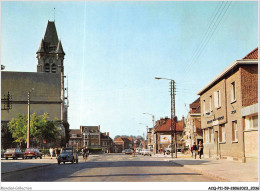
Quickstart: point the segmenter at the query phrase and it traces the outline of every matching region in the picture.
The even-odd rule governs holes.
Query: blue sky
[[[140,123],[152,126],[151,116],[141,114],[145,112],[154,114],[156,120],[161,117],[170,116],[170,106],[169,83],[165,80],[154,80],[156,76],[174,79],[176,83],[176,113],[179,119],[187,115],[188,105],[198,98],[197,92],[234,61],[241,58],[258,46],[258,11],[257,2],[168,2],[112,2],[1,2],[1,64],[5,65],[7,71],[25,71],[36,72],[37,61],[36,52],[44,35],[48,20],[54,21],[53,9],[55,6],[55,22],[59,38],[61,39],[66,54],[64,62],[65,72],[69,80],[69,121],[71,129],[78,129],[80,125],[101,125],[101,131],[110,133],[112,138],[116,135],[142,135],[146,127]],[[207,29],[212,29],[206,46],[198,51]],[[215,28],[208,28],[218,14],[223,7],[223,18],[216,23]]]

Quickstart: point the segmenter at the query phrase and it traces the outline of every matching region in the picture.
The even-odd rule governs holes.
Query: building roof
[[[241,60],[237,60],[234,62],[222,72],[216,77],[207,85],[203,88],[196,94],[201,95],[211,87],[213,86],[228,75],[230,75],[230,71],[232,74],[232,71],[241,65],[250,65],[257,64],[258,66],[258,59],[255,59],[256,57],[258,58],[258,48],[256,48],[247,55]]]
[[[248,59],[258,59],[258,47],[256,48],[245,56],[244,58],[243,56],[243,60]]]
[[[158,127],[156,131],[161,132],[167,132],[171,131],[171,119],[168,118],[166,121],[167,122],[163,124]],[[182,121],[178,121],[176,124],[176,131],[182,132],[184,127],[183,125],[183,121],[181,120]]]
[[[51,45],[57,45],[59,41],[58,38],[57,32],[56,29],[54,20],[52,23],[52,21],[48,21],[47,27],[46,30],[44,37],[44,42],[45,42]]]
[[[81,133],[80,129],[70,129],[69,135],[70,134],[81,134]]]

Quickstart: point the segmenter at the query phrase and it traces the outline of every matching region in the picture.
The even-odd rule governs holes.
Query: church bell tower
[[[65,54],[62,47],[61,40],[58,39],[58,37],[54,21],[48,21],[47,27],[46,30],[44,37],[45,38],[41,40],[40,46],[37,52],[36,51],[38,61],[37,70],[37,72],[54,73],[63,73],[64,65],[63,67],[63,62]]]

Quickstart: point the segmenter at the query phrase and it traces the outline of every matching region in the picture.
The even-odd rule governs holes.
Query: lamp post
[[[148,115],[152,116],[152,120],[153,124],[152,133],[151,131],[152,135],[151,136],[153,148],[153,154],[155,155],[156,148],[155,147],[154,133],[154,115],[149,113],[143,113],[144,115]]]
[[[33,90],[34,92],[34,88],[32,88],[32,89],[28,91],[28,120],[27,135],[27,148],[31,147],[30,146],[30,95]]]
[[[138,123],[145,126],[146,126],[146,129],[148,133],[148,125],[142,123]],[[147,132],[146,141],[148,145],[148,134]],[[145,139],[145,136],[144,137]],[[148,147],[147,146],[147,148],[148,148]]]
[[[171,156],[173,159],[173,136],[174,134],[175,142],[175,155],[177,159],[177,143],[176,128],[176,124],[175,107],[175,81],[171,79],[158,77],[155,77],[155,79],[159,80],[161,79],[168,80],[170,81],[171,99]]]

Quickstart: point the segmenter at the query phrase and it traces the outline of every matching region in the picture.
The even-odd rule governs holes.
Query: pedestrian
[[[163,149],[164,154],[164,156],[166,152],[166,148]]]
[[[203,145],[201,141],[199,141],[198,150],[199,157],[201,160],[201,156],[203,153]]]
[[[85,147],[83,150],[83,158],[85,162],[86,162],[88,155],[88,147]]]
[[[136,149],[134,147],[133,152],[134,158],[136,155]]]
[[[194,143],[192,147],[192,149],[194,152],[195,159],[196,159],[197,151],[197,146],[195,142]]]
[[[193,146],[191,146],[191,152],[193,158]]]
[[[53,152],[53,148],[51,146],[49,150],[51,158],[52,160]]]
[[[56,160],[57,158],[58,150],[57,146],[55,149]]]

